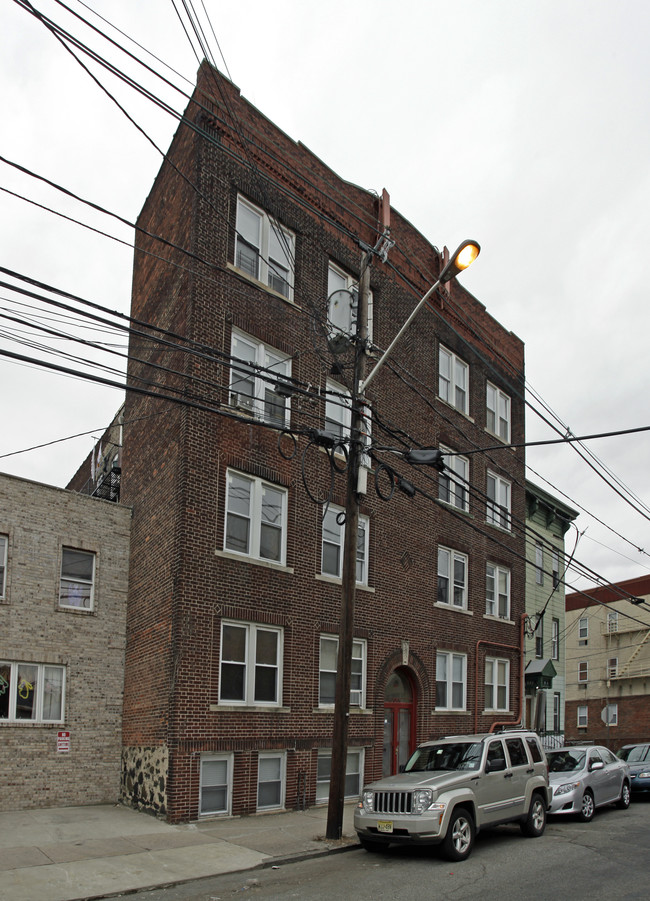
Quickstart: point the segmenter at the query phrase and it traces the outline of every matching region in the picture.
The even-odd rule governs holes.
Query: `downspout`
[[[478,730],[478,685],[479,657],[480,646],[485,645],[519,651],[520,655],[520,690],[518,700],[518,710],[515,716],[514,720],[502,721],[492,723],[489,732],[493,732],[497,726],[511,726],[520,720],[521,716],[525,682],[524,667],[524,643],[525,623],[528,615],[523,614],[521,618],[520,635],[520,645],[511,645],[485,639],[478,640],[476,644],[475,667],[475,690],[476,694],[475,701],[474,732],[476,734]]]

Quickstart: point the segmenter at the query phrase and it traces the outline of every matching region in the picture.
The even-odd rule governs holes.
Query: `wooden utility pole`
[[[366,353],[368,334],[368,302],[370,278],[370,265],[372,252],[367,252],[362,258],[357,310],[353,386],[351,394],[351,420],[347,478],[344,548],[342,574],[342,592],[332,744],[330,786],[326,838],[332,840],[341,839],[344,807],[350,701],[351,668],[354,628],[354,611],[356,595],[356,571],[359,513],[358,482],[363,450],[363,399],[358,390],[365,377]]]

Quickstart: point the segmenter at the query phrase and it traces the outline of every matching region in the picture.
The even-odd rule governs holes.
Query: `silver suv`
[[[518,821],[525,836],[536,837],[543,835],[546,824],[546,812],[551,799],[546,758],[538,737],[533,731],[511,730],[500,733],[447,737],[419,745],[400,774],[384,778],[364,787],[353,821],[361,844],[367,851],[380,851],[392,843],[442,844],[446,858],[456,861],[466,859],[471,852],[475,836],[482,827]]]

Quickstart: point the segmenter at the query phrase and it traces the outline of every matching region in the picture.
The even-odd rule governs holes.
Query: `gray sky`
[[[241,0],[236,4],[204,0],[217,41],[201,11],[214,61],[240,87],[242,94],[289,135],[305,144],[340,176],[370,190],[388,189],[392,204],[434,244],[453,248],[468,236],[481,242],[482,255],[461,280],[498,321],[524,339],[532,405],[549,408],[576,436],[648,426],[650,375],[646,349],[650,199],[650,133],[648,111],[650,5],[644,0],[401,0],[331,0],[326,5],[297,0]],[[11,0],[0,6],[0,154],[133,222],[160,166],[160,156],[45,27]],[[528,450],[529,478],[581,510],[576,558],[610,581],[640,576],[650,570],[650,513],[636,511],[650,495],[649,432],[588,442],[587,448],[624,486],[618,494],[566,445]],[[64,486],[120,404],[120,392],[0,359],[0,471]],[[127,248],[0,191],[0,265],[125,313],[129,311],[132,252]],[[178,72],[167,77],[188,91],[199,66],[170,0],[68,0],[68,5],[145,59],[147,55],[89,12],[89,6]],[[131,243],[131,230],[0,163],[0,186],[56,209]],[[185,101],[98,39],[54,0],[35,0],[36,8],[129,71],[180,111]],[[96,67],[94,71],[163,150],[168,146],[177,122]],[[528,441],[558,437],[530,410],[527,421]],[[0,337],[1,346],[33,357],[43,354]],[[15,295],[0,288],[0,307],[15,310]],[[26,449],[90,430],[91,434],[36,450]],[[0,333],[19,328],[0,319]],[[576,588],[590,583],[572,576]]]

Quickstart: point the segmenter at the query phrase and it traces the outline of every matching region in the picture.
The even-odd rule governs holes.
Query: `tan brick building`
[[[599,586],[566,595],[566,736],[568,740],[589,740],[603,744],[615,751],[627,743],[647,742],[650,736],[650,576],[642,576],[606,586]]]
[[[108,802],[117,801],[119,790],[126,609],[131,511],[126,507],[0,473],[0,746],[0,808],[12,809]]]

